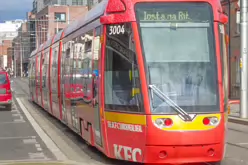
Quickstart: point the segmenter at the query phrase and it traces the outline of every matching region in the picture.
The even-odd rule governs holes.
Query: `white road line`
[[[24,120],[16,119],[12,122],[0,122],[0,126],[2,124],[14,124],[21,123],[25,123],[25,121]]]
[[[248,145],[248,142],[244,143],[237,143],[237,145]]]
[[[18,110],[12,110],[11,113],[18,113]]]
[[[25,123],[25,120],[21,119],[14,119],[14,123]],[[6,121],[6,123],[7,123],[7,122]],[[10,123],[10,122],[9,121],[9,123]]]
[[[42,129],[28,111],[20,100],[21,99],[17,98],[17,101],[20,107],[29,121],[33,127],[34,129],[46,145],[49,150],[53,153],[58,160],[63,160],[61,161],[68,160],[67,158],[60,150],[52,140]]]
[[[16,163],[15,164],[18,162],[22,162],[20,163],[27,162],[42,162],[47,161],[45,163],[55,162],[54,163],[57,161],[51,161],[51,159],[49,158],[45,158],[47,159],[27,159],[13,160],[15,159],[11,160],[0,160],[0,164],[5,163],[12,163],[10,164],[14,163],[12,164]]]
[[[12,114],[12,116],[17,117],[17,116],[21,116],[21,114]]]
[[[33,136],[29,136],[25,137],[0,137],[0,140],[4,140],[13,139],[26,139],[33,138]]]
[[[26,144],[36,144],[37,143],[36,139],[30,138],[32,139],[23,139],[23,143]]]

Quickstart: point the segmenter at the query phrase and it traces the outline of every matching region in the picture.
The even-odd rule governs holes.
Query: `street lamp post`
[[[19,76],[23,77],[23,62],[22,64],[23,58],[23,47],[21,42],[20,44],[20,69],[21,75]],[[21,41],[22,43],[22,40]]]
[[[241,23],[241,57],[240,61],[241,73],[241,95],[240,106],[241,110],[240,117],[243,118],[248,118],[248,95],[247,86],[248,88],[248,80],[247,82],[248,74],[248,67],[247,63],[248,57],[247,59],[248,49],[247,51],[248,47],[248,4],[247,0],[241,0],[241,4],[240,8],[241,18],[240,25]]]

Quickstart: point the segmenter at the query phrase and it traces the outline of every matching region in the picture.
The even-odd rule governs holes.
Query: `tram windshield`
[[[154,86],[174,103],[173,105],[169,104],[153,92],[150,93],[152,106],[152,113],[176,113],[174,106],[178,106],[188,113],[196,113],[215,112],[219,111],[218,95],[217,72],[215,46],[215,42],[213,30],[213,14],[211,6],[206,3],[147,3],[143,4],[141,3],[136,5],[136,14],[140,29],[142,46],[147,68],[147,76],[149,79],[149,84]]]

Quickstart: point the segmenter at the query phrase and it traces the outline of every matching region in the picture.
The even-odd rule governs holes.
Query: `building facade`
[[[62,5],[75,6],[87,6],[87,0],[44,0],[44,6],[58,5]]]
[[[12,57],[10,53],[12,45],[12,40],[2,40],[2,43],[0,45],[0,67],[3,68],[12,68]]]
[[[34,14],[39,12],[40,11],[44,8],[44,0],[34,0],[33,2],[33,6],[32,13],[34,13]]]
[[[16,71],[18,76],[22,75],[21,74],[21,72],[26,72],[28,69],[29,56],[30,48],[30,37],[29,26],[29,22],[25,21],[27,22],[22,23],[21,27],[18,30],[18,36],[14,38],[12,46],[13,46],[14,52],[15,68]]]
[[[38,13],[36,15],[36,30],[37,44],[39,45],[43,43],[48,39],[52,37],[58,32],[63,29],[69,24],[80,17],[81,17],[86,14],[88,10],[86,6],[47,6],[42,10]]]
[[[239,99],[240,97],[240,11],[239,0],[223,0],[222,3],[223,9],[226,14],[229,15],[229,25],[226,26],[227,32],[229,35],[230,40],[229,47],[229,85],[230,83],[229,90],[229,97],[232,99]]]

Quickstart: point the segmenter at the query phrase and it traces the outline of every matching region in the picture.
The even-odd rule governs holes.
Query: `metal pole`
[[[23,56],[22,58],[23,54],[23,50],[22,43],[20,43],[21,49],[21,51],[20,56],[21,54],[20,61],[20,65],[21,77],[23,77],[23,76],[22,68],[23,70],[22,65],[23,58],[22,60]]]
[[[231,77],[232,79],[231,74],[231,20],[232,22],[231,18],[232,20],[231,15],[231,0],[228,0],[228,19],[229,17],[228,24],[228,75],[229,73],[228,78],[229,85],[228,90],[228,98],[232,97],[231,96]]]
[[[70,24],[70,6],[66,6],[68,7],[68,17],[67,15],[68,19],[68,24]]]
[[[16,67],[17,69],[16,62],[16,57],[14,57],[14,75],[16,79]]]
[[[57,22],[56,33],[58,33],[58,19]]]
[[[240,62],[241,72],[241,95],[240,106],[241,110],[240,117],[243,118],[248,118],[248,90],[247,92],[248,82],[247,80],[248,76],[248,67],[247,63],[248,57],[247,59],[248,39],[248,4],[247,0],[241,0],[241,5],[240,9],[241,19],[240,26],[241,24],[241,58]]]

